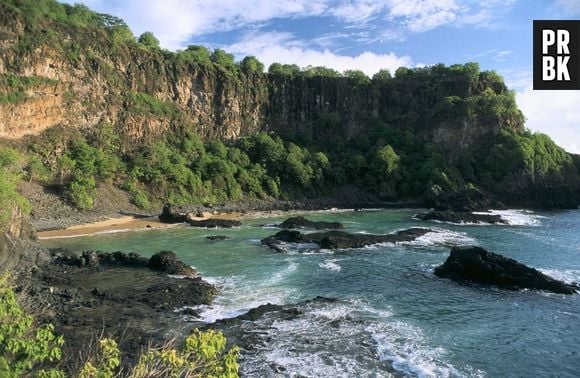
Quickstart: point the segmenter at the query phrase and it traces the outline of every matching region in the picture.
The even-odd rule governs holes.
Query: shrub
[[[145,47],[151,49],[159,49],[160,45],[159,40],[155,37],[153,33],[148,31],[141,34],[138,39],[138,42]]]
[[[96,184],[93,176],[84,177],[82,176],[77,178],[71,182],[68,191],[68,195],[71,201],[78,209],[83,210],[89,210],[93,208],[94,204],[94,197],[96,193]]]
[[[156,376],[183,377],[188,376],[233,378],[238,377],[238,361],[239,349],[235,346],[225,353],[226,340],[222,333],[211,330],[203,332],[195,329],[185,341],[182,347],[178,349],[170,348],[164,348],[157,350],[151,350],[141,355],[138,363],[131,373],[131,377],[138,378]]]
[[[14,292],[8,285],[8,274],[3,274],[0,278],[0,377],[17,378],[35,372],[34,376],[58,378],[64,377],[64,373],[56,369],[42,370],[38,365],[57,362],[61,357],[61,347],[64,343],[63,338],[54,334],[53,325],[35,326],[32,317],[26,314],[18,303]]]
[[[13,209],[18,208],[26,214],[29,209],[29,203],[23,196],[18,193],[17,188],[17,184],[22,173],[20,165],[21,158],[17,151],[13,149],[0,146],[0,230],[5,227],[10,219]]]

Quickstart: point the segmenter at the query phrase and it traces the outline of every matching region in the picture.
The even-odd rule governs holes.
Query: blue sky
[[[241,58],[246,55],[255,55],[268,66],[271,62],[295,63],[300,66],[323,65],[342,71],[349,69],[360,69],[371,75],[383,67],[393,70],[401,66],[413,67],[441,63],[449,64],[478,61],[482,69],[494,69],[504,76],[509,86],[516,91],[518,104],[527,118],[527,128],[548,134],[559,144],[571,152],[580,153],[580,91],[532,91],[532,19],[580,19],[580,0],[294,0],[279,1],[271,0],[92,0],[70,1],[66,2],[81,2],[98,11],[113,14],[125,19],[136,35],[151,30],[160,40],[163,47],[174,50],[193,44],[202,44],[214,48],[223,48]]]

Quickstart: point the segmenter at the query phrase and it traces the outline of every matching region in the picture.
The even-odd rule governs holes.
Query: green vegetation
[[[24,101],[28,98],[27,91],[34,88],[45,85],[56,85],[58,81],[42,77],[32,76],[21,76],[10,73],[0,74],[0,104],[16,104]]]
[[[156,38],[152,32],[144,32],[139,36],[138,41],[140,44],[147,48],[152,49],[159,49],[160,47],[160,43],[158,39]]]
[[[37,46],[49,43],[64,54],[77,69],[87,65],[117,91],[111,91],[111,101],[124,109],[118,124],[101,126],[82,132],[47,133],[31,142],[28,162],[22,163],[27,179],[62,187],[72,204],[82,209],[92,209],[100,184],[105,183],[125,189],[134,205],[146,209],[166,200],[176,204],[273,198],[292,199],[329,195],[342,186],[355,185],[384,199],[418,199],[435,186],[448,192],[472,184],[497,194],[522,184],[521,180],[543,184],[550,182],[573,186],[578,180],[578,164],[546,137],[525,132],[523,114],[517,109],[514,93],[508,90],[500,76],[491,70],[481,72],[477,63],[447,66],[441,64],[413,69],[400,67],[393,73],[383,69],[370,78],[360,70],[348,70],[343,73],[324,67],[299,67],[293,64],[272,63],[266,74],[262,63],[251,55],[237,62],[232,54],[195,45],[174,53],[160,49],[159,42],[151,32],[144,32],[137,40],[123,21],[113,16],[95,13],[83,6],[61,4],[53,0],[6,0],[3,5],[25,22],[26,31],[18,43],[18,53],[31,52]],[[144,51],[153,66],[166,65],[179,74],[197,66],[203,80],[230,80],[235,86],[233,93],[264,93],[263,81],[250,79],[257,75],[269,75],[272,85],[288,78],[319,91],[325,83],[355,102],[373,102],[373,107],[353,114],[337,109],[325,113],[313,108],[303,126],[277,129],[282,134],[262,133],[232,141],[202,141],[180,107],[169,100],[161,100],[148,82],[138,81],[129,89],[110,61],[117,56],[131,57]],[[128,146],[128,138],[121,129],[125,118],[147,118],[152,116],[171,125],[166,133],[155,140],[144,140]],[[0,78],[0,103],[16,103],[23,100],[31,88],[56,82],[41,78],[4,74]],[[442,129],[450,135],[474,128],[481,130],[486,127],[492,129],[472,146],[455,150],[455,145],[432,144],[434,130]],[[352,132],[352,122],[365,133]],[[67,96],[71,102],[74,95],[72,88]]]
[[[18,193],[17,188],[17,184],[23,174],[22,167],[22,163],[23,159],[16,150],[1,146],[0,147],[0,231],[6,227],[12,215],[12,211],[19,210],[25,213],[29,212],[29,203],[23,196]]]
[[[62,356],[61,348],[64,343],[62,336],[57,336],[52,325],[36,325],[32,316],[27,314],[19,303],[14,292],[8,283],[8,275],[4,274],[0,276],[0,376],[4,378],[17,378],[25,376],[33,376],[41,378],[64,378],[68,375],[53,366],[57,365]],[[170,345],[157,349],[149,348],[140,355],[135,366],[123,372],[123,376],[134,378],[159,377],[199,377],[238,378],[238,363],[239,349],[235,346],[226,351],[226,340],[222,333],[211,330],[203,332],[195,329],[185,340],[180,349]],[[85,362],[76,376],[80,378],[111,378],[121,376],[122,355],[115,340],[104,337],[98,343],[98,351]]]
[[[142,114],[146,113],[161,117],[171,117],[178,114],[178,110],[174,103],[159,100],[145,93],[141,93],[129,92],[129,108],[134,112],[138,114]]]
[[[18,378],[26,375],[31,372],[35,372],[35,376],[51,378],[64,377],[64,373],[55,369],[43,369],[39,367],[46,363],[53,363],[61,359],[61,348],[64,342],[62,337],[56,336],[53,325],[35,326],[32,317],[26,314],[17,301],[15,294],[8,284],[8,274],[3,274],[0,278],[0,376],[8,378]]]

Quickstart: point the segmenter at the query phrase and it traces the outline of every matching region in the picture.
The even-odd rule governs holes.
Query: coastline
[[[142,230],[165,229],[181,225],[183,224],[170,224],[161,222],[157,216],[150,216],[124,215],[120,212],[118,216],[110,216],[105,219],[99,218],[93,222],[80,223],[64,228],[41,231],[36,232],[39,240],[79,237],[111,233],[118,233],[138,231]],[[282,209],[271,210],[218,211],[211,212],[207,211],[203,212],[203,216],[196,217],[197,220],[216,219],[238,220],[263,218],[278,217],[288,217],[302,214],[329,213],[333,213],[355,211],[355,208],[340,208],[334,207],[326,209],[294,209],[290,210]],[[370,207],[363,210],[373,210],[384,209],[383,207]]]

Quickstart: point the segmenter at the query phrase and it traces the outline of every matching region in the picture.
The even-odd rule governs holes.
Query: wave
[[[493,215],[499,215],[501,219],[507,222],[507,225],[518,226],[541,226],[541,219],[547,217],[536,214],[532,211],[523,209],[511,209],[509,210],[490,210],[486,212],[474,212],[474,214]]]
[[[340,265],[335,262],[340,261],[343,259],[329,259],[322,262],[318,264],[320,268],[327,269],[333,271],[340,272],[342,268],[341,267]]]
[[[397,375],[426,376],[460,376],[473,375],[466,371],[461,371],[445,361],[446,352],[443,348],[429,345],[429,340],[420,329],[404,322],[392,319],[393,313],[388,310],[379,310],[354,302],[321,303],[314,302],[304,305],[298,305],[299,315],[291,318],[281,318],[275,315],[267,315],[254,322],[250,332],[260,340],[267,342],[267,348],[254,348],[242,351],[241,373],[250,376],[274,376],[282,372],[284,376],[329,377],[369,377]]]
[[[553,278],[564,282],[570,284],[580,284],[580,270],[570,269],[554,269],[540,268],[536,270],[538,270],[544,274]]]
[[[298,270],[300,264],[287,259],[288,265],[284,268],[275,272],[267,279],[249,279],[245,276],[213,277],[204,277],[204,280],[214,285],[221,287],[221,291],[214,301],[211,305],[202,305],[190,307],[199,313],[199,321],[207,323],[212,323],[219,319],[230,318],[243,314],[251,309],[268,303],[275,304],[282,304],[290,297],[296,294],[297,289],[280,286],[281,282]]]
[[[421,247],[440,246],[459,246],[476,245],[477,241],[463,232],[457,232],[442,228],[432,228],[431,231],[421,236],[410,242],[398,243],[399,244]]]

